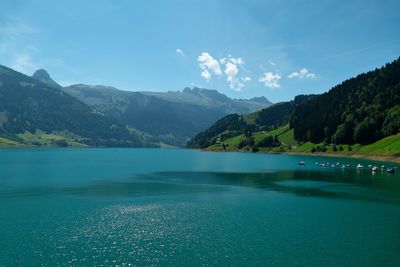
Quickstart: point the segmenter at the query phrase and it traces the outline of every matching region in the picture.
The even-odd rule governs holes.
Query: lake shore
[[[371,155],[355,154],[333,153],[327,153],[317,152],[313,153],[307,152],[292,152],[286,151],[282,152],[270,151],[259,151],[256,153],[269,154],[282,154],[295,155],[318,156],[325,157],[352,158],[356,158],[373,160],[380,161],[396,163],[400,163],[400,157],[380,155]],[[234,150],[212,149],[202,149],[202,151],[215,152],[236,152],[249,153],[253,153],[253,152],[246,150]]]
[[[259,151],[256,153],[269,154],[283,154],[294,155],[317,156],[325,157],[352,158],[356,158],[373,160],[386,162],[399,163],[400,165],[400,157],[393,156],[379,155],[352,154],[338,153],[329,153],[317,152],[313,153],[309,152],[297,152],[285,151],[281,152],[273,151]],[[56,146],[38,146],[22,144],[14,145],[1,145],[0,143],[0,148],[37,148],[41,147],[50,148],[83,148],[79,146],[58,147]],[[233,152],[250,153],[254,152],[247,150],[234,150],[212,149],[200,149],[201,151],[210,152]],[[91,146],[86,146],[86,148],[96,148]],[[165,149],[169,149],[166,146]],[[101,148],[103,147],[96,147]]]

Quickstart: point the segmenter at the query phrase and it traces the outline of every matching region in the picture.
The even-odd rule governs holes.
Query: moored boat
[[[386,172],[391,174],[395,173],[395,169],[393,168],[387,168]]]

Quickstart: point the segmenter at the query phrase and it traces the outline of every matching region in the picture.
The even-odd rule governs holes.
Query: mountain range
[[[30,77],[6,67],[0,65],[0,135],[22,143],[42,145],[83,145],[106,146],[161,146],[165,145],[184,146],[187,141],[197,133],[211,125],[214,121],[230,113],[246,114],[273,104],[264,97],[260,97],[246,100],[238,99],[232,99],[214,90],[198,88],[186,88],[181,91],[157,92],[133,92],[120,90],[110,86],[79,84],[63,87],[53,80],[47,72],[42,69],[37,71]]]

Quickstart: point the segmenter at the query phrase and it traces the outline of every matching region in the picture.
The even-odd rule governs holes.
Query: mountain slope
[[[200,131],[208,127],[216,120],[232,112],[245,113],[256,110],[262,107],[268,106],[270,103],[266,98],[262,98],[249,100],[234,100],[214,90],[210,90],[197,88],[192,89],[186,88],[181,92],[168,92],[164,93],[154,92],[130,92],[119,90],[113,87],[84,85],[80,84],[66,87],[62,90],[77,98],[91,107],[98,112],[111,117],[120,122],[152,135],[156,139],[168,144],[180,146],[184,146],[189,139]]]
[[[277,103],[271,106],[247,115],[240,116],[236,114],[228,115],[214,123],[213,125],[204,131],[198,134],[187,143],[187,147],[194,148],[204,148],[214,144],[222,142],[227,139],[238,135],[247,134],[259,131],[263,131],[272,129],[288,123],[289,118],[295,107],[304,103],[315,97],[315,95],[302,95],[296,96],[293,101]]]
[[[49,86],[48,83],[44,83],[3,66],[0,66],[0,135],[19,141],[23,141],[21,134],[27,132],[34,133],[38,132],[63,134],[65,135],[74,136],[74,141],[88,145],[113,146],[139,146],[148,145],[135,133],[131,132],[123,125],[105,116],[93,112],[91,108],[58,88],[57,86]],[[39,72],[34,75],[44,74]]]
[[[400,58],[391,63],[387,64],[383,67],[347,80],[304,105],[298,106],[295,110],[294,114],[290,121],[291,128],[294,128],[294,133],[297,140],[303,142],[310,141],[316,143],[324,141],[330,143],[331,141],[337,143],[355,143],[368,144],[376,141],[384,137],[398,133],[400,128]]]

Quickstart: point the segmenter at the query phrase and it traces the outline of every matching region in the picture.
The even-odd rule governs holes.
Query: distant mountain
[[[188,140],[198,132],[208,127],[216,120],[230,113],[248,113],[270,105],[271,103],[265,98],[256,98],[248,100],[240,100],[232,99],[214,90],[210,90],[198,88],[186,88],[182,91],[170,92],[131,92],[119,90],[112,87],[77,84],[64,88],[63,90],[91,107],[98,112],[114,119],[122,123],[147,133],[161,142],[171,145],[184,146]]]
[[[193,89],[187,87],[180,91],[158,92],[140,92],[146,95],[154,96],[171,102],[186,103],[194,104],[207,107],[216,108],[222,110],[227,114],[235,113],[246,114],[254,111],[260,109],[264,108],[273,104],[267,98],[263,97],[257,97],[249,99],[232,99],[223,94],[222,94],[215,90],[206,89],[194,87]]]
[[[33,75],[31,77],[36,80],[38,80],[46,84],[51,87],[54,87],[61,88],[61,86],[53,80],[47,72],[47,71],[43,69],[38,69],[40,70],[35,71]]]
[[[61,90],[88,107],[91,111],[98,115],[128,127],[131,132],[137,134],[143,143],[154,143],[178,146],[184,146],[188,140],[198,132],[208,127],[216,120],[230,113],[246,114],[270,106],[271,102],[265,97],[260,97],[249,99],[232,99],[217,91],[199,88],[186,88],[181,91],[171,92],[133,92],[123,91],[110,86],[77,84],[66,87],[62,87],[55,81],[50,76],[44,69],[36,71],[31,77],[50,88]]]
[[[98,113],[82,102],[61,90],[59,85],[54,82],[46,72],[42,70],[35,72],[32,78],[3,66],[0,66],[0,135],[22,142],[29,142],[26,138],[36,134],[36,141],[39,145],[41,136],[51,138],[55,145],[67,145],[70,143],[87,145],[106,146],[140,146],[155,145],[150,142],[146,142],[137,132],[130,130],[124,125],[110,118]],[[39,82],[37,79],[44,80]]]

